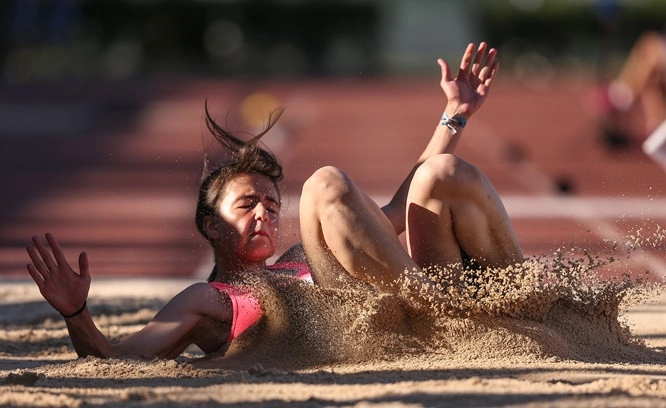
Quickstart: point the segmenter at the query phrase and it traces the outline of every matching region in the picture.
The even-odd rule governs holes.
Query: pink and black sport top
[[[234,340],[262,317],[264,312],[261,308],[258,299],[252,295],[251,288],[242,288],[238,286],[219,282],[210,282],[210,284],[221,292],[225,293],[231,298],[233,317],[228,341]],[[268,266],[268,270],[289,269],[297,271],[295,277],[307,281],[312,282],[312,278],[307,263],[303,262],[285,262]]]

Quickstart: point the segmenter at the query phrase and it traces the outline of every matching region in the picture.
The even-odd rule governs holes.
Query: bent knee
[[[338,198],[347,194],[350,190],[351,182],[348,176],[341,170],[333,166],[326,166],[317,170],[304,182],[302,190],[302,198],[316,202],[327,201]]]
[[[438,154],[427,159],[417,170],[414,176],[414,182],[424,185],[438,186],[445,185],[450,188],[453,187],[467,187],[476,185],[482,181],[483,177],[478,169],[469,163],[452,154]]]

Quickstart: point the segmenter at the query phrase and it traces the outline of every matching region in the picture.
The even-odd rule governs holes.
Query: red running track
[[[265,138],[268,144],[283,159],[286,175],[284,194],[287,198],[281,250],[299,239],[296,214],[300,186],[309,174],[322,165],[335,165],[347,171],[357,182],[381,202],[392,193],[417,158],[439,118],[444,105],[437,77],[418,80],[392,79],[273,81],[238,81],[168,80],[88,86],[67,84],[6,89],[0,100],[0,134],[4,141],[1,163],[0,187],[4,193],[0,208],[0,276],[26,276],[24,247],[32,235],[51,231],[59,238],[73,261],[80,250],[89,250],[93,276],[206,276],[211,260],[210,250],[193,225],[193,213],[203,160],[203,103],[207,97],[214,113],[241,127],[244,106],[263,106],[277,103],[287,108],[279,127]],[[503,198],[527,255],[551,255],[559,248],[579,247],[598,252],[609,247],[608,241],[625,242],[628,235],[648,236],[666,223],[666,174],[640,151],[638,137],[629,148],[612,149],[600,142],[598,121],[585,102],[591,84],[580,78],[562,78],[537,88],[508,81],[497,80],[489,100],[468,125],[456,153],[484,170]],[[666,275],[665,243],[636,255],[626,268],[632,272],[650,270]]]

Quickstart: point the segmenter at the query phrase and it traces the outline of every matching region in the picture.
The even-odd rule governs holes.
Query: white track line
[[[585,220],[616,219],[662,219],[666,221],[666,198],[651,198],[629,197],[624,198],[604,197],[555,196],[506,195],[501,198],[511,219],[548,218],[563,218]],[[282,197],[287,205],[282,214],[285,217],[298,217],[298,210],[299,196]],[[382,195],[374,195],[370,197],[380,205],[387,203],[391,197]]]
[[[572,219],[581,221],[583,229],[589,228],[591,232],[604,239],[623,243],[626,239],[609,220],[614,219],[637,220],[651,220],[666,228],[666,198],[647,198],[627,197],[621,198],[605,197],[536,196],[507,195],[501,197],[511,219]],[[662,276],[666,278],[666,264],[661,259],[646,253],[634,254],[634,260],[645,265]],[[298,219],[300,195],[282,196],[285,205],[282,210],[282,219]],[[196,276],[207,277],[212,267],[211,261],[207,259],[203,266],[197,269]],[[388,195],[374,195],[370,197],[381,206],[391,199]]]
[[[564,197],[553,194],[556,190],[551,177],[534,162],[526,161],[516,171],[510,172],[517,184],[525,187],[534,192],[534,196],[521,202],[511,202],[510,197],[503,198],[509,216],[514,218],[530,214],[540,217],[552,217],[556,216],[580,220],[593,233],[602,239],[620,242],[625,239],[609,221],[611,219],[645,219],[664,218],[664,200],[647,197],[596,198],[578,197]],[[491,155],[506,150],[506,142],[496,130],[481,123],[477,123],[477,137],[481,141],[472,145],[480,154]],[[666,280],[666,263],[656,256],[644,251],[633,256],[634,262],[660,274]]]

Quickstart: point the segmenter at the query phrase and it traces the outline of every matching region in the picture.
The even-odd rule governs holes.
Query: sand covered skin
[[[164,360],[75,358],[63,321],[42,299],[32,282],[6,282],[0,291],[2,321],[0,335],[0,405],[25,406],[183,406],[225,404],[320,406],[620,406],[666,406],[666,297],[649,272],[623,276],[624,263],[644,247],[664,248],[664,236],[658,228],[655,233],[631,235],[625,243],[608,243],[608,248],[593,255],[582,249],[565,248],[504,270],[467,271],[465,285],[452,286],[447,271],[429,271],[438,283],[443,297],[427,311],[413,309],[396,296],[324,289],[277,279],[260,286],[266,319],[241,337],[224,358],[204,355],[193,347],[175,361]],[[110,339],[118,339],[141,328],[171,296],[192,282],[183,280],[131,281],[94,280],[89,305],[98,325]]]

